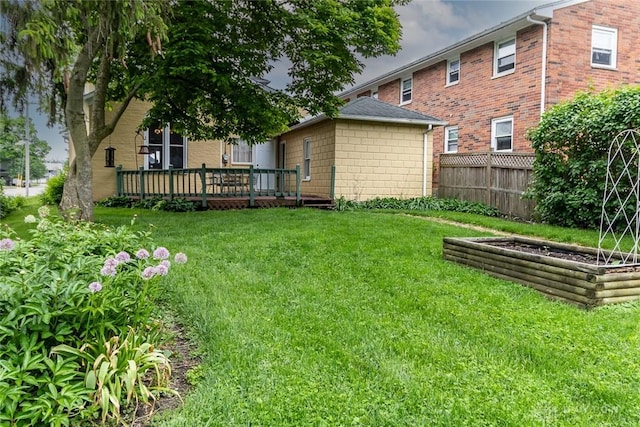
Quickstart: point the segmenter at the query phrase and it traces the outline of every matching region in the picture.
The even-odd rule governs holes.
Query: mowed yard
[[[153,224],[155,242],[188,254],[190,263],[167,276],[165,304],[172,306],[197,340],[203,359],[197,382],[180,409],[158,415],[154,426],[449,426],[472,425],[555,426],[640,425],[640,304],[629,304],[586,311],[546,299],[534,291],[441,259],[443,236],[479,236],[487,233],[394,213],[273,209],[179,214],[138,210],[97,208],[97,222],[126,225],[137,212],[137,228]],[[555,233],[589,240],[594,234],[529,226],[528,232],[554,238]],[[493,219],[503,227],[520,227]]]

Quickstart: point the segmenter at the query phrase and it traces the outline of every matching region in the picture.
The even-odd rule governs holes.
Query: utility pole
[[[27,101],[25,109],[25,145],[24,143],[25,151],[25,196],[27,197],[29,196],[30,178],[30,156],[29,119],[29,104]]]

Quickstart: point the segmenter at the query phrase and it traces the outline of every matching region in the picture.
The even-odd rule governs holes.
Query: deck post
[[[301,182],[300,165],[296,163],[296,205],[300,207],[301,201]]]
[[[492,171],[492,150],[491,148],[487,154],[486,173],[486,188],[485,203],[489,206],[491,206],[491,199]]]
[[[144,167],[140,165],[139,172],[139,195],[141,202],[144,198],[145,191],[144,178],[144,174],[143,176],[144,171]]]
[[[330,199],[333,201],[335,197],[335,185],[336,171],[336,167],[334,163],[331,167],[331,174],[330,193]]]
[[[207,196],[206,175],[206,167],[205,163],[202,163],[200,175],[201,180],[202,206],[204,208],[208,207],[207,206]]]
[[[255,205],[255,191],[253,183],[254,183],[254,166],[250,164],[249,169],[249,205],[252,209]]]
[[[122,196],[123,188],[123,184],[122,165],[118,165],[116,168],[116,195],[118,196]]]
[[[173,166],[169,165],[168,171],[169,189],[169,200],[172,201],[174,200],[174,191],[173,172]]]

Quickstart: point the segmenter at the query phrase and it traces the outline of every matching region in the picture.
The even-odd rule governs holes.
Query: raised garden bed
[[[590,308],[607,304],[618,303],[640,299],[640,264],[626,265],[616,265],[617,259],[614,255],[609,265],[597,265],[597,250],[578,246],[517,237],[497,238],[443,238],[443,255],[445,259],[483,270],[492,276],[516,282],[534,288],[550,298],[563,301],[584,308]]]

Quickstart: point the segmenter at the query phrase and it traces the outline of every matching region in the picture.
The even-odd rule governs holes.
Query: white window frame
[[[309,181],[311,178],[310,170],[311,162],[311,138],[307,137],[303,139],[303,176],[305,181]]]
[[[412,102],[413,86],[413,76],[407,76],[405,77],[400,79],[400,105],[403,105],[408,104]],[[408,81],[409,83],[409,88],[407,89],[404,88],[404,84]],[[405,98],[405,92],[409,93],[408,94],[408,98],[407,100],[403,99]]]
[[[236,138],[231,150],[232,154],[231,159],[232,164],[241,165],[250,165],[253,163],[254,153],[254,147],[248,144],[247,142],[240,138]],[[246,158],[239,158],[247,154],[248,152],[250,159],[249,157],[248,162]]]
[[[446,77],[446,86],[450,86],[458,84],[460,80],[460,58],[458,55],[458,57],[447,60]],[[452,80],[451,78],[452,74],[452,65],[457,62],[457,79],[453,81]]]
[[[513,116],[506,116],[498,118],[492,119],[491,128],[491,147],[492,151],[507,152],[513,152],[513,147],[514,123]],[[507,134],[498,134],[497,129],[498,125],[506,122],[510,122],[510,133],[509,135],[511,139],[510,144],[510,148],[506,149],[498,149],[497,138],[506,136]]]
[[[617,69],[617,48],[618,30],[614,28],[592,25],[592,31],[591,48],[590,53],[591,57],[590,61],[593,68]],[[610,57],[610,63],[606,64],[596,63],[593,61],[595,50],[599,48],[602,50],[611,50]],[[603,45],[597,46],[596,44],[597,35],[610,37],[610,43],[608,47]]]
[[[458,152],[458,140],[459,142],[458,126],[449,126],[444,128],[444,152],[447,153],[454,153]],[[456,148],[454,149],[456,150],[450,149],[450,143],[453,139],[450,139],[450,132],[455,130],[456,132],[456,137],[455,142]]]
[[[153,157],[154,147],[161,145],[161,162],[160,169],[168,169],[171,164],[171,147],[182,147],[183,166],[173,166],[179,168],[188,168],[188,154],[187,150],[188,146],[188,141],[186,137],[182,137],[182,145],[171,144],[171,128],[169,124],[161,128],[157,128],[162,135],[161,140],[161,144],[150,144],[150,135],[151,129],[147,128],[145,131],[144,138],[145,143],[149,148],[152,154],[146,155],[145,154],[144,165],[145,170],[149,170],[152,163]]]
[[[516,64],[516,59],[517,43],[516,36],[514,36],[498,41],[494,42],[494,59],[493,64],[494,74],[493,78],[498,77],[505,75],[511,74],[515,72]],[[498,66],[500,59],[511,55],[511,54],[500,57],[500,46],[510,42],[513,42],[513,67],[507,70],[502,71],[498,71]]]

